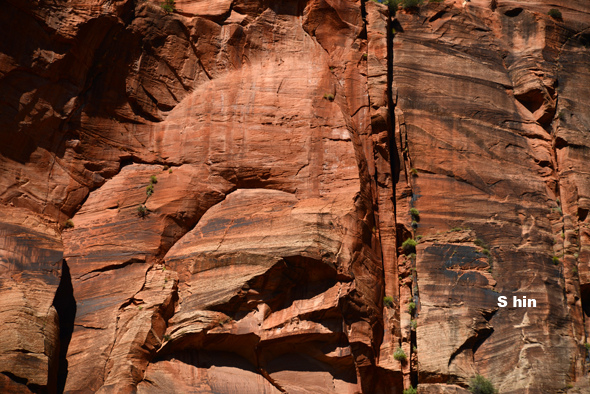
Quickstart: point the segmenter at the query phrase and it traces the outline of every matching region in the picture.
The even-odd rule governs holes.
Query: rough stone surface
[[[575,150],[581,159],[588,152],[586,118],[588,72],[576,68],[588,62],[587,34],[589,10],[583,3],[562,3],[562,20],[549,17],[549,3],[500,1],[492,8],[489,2],[475,1],[462,4],[446,2],[421,8],[419,13],[400,11],[393,46],[393,83],[396,94],[396,137],[403,154],[404,175],[397,188],[398,221],[411,230],[409,208],[417,208],[420,216],[414,235],[423,237],[418,246],[411,294],[417,306],[417,370],[419,383],[457,383],[464,386],[476,372],[490,378],[500,392],[553,392],[586,377],[585,314],[588,300],[584,297],[585,243],[582,229],[587,218],[576,210],[585,203],[586,169],[565,158]],[[513,296],[537,299],[537,308],[511,308]],[[508,296],[509,307],[497,308],[497,296]],[[573,116],[565,108],[580,107]]]
[[[398,393],[416,384],[420,393],[465,393],[474,374],[487,376],[501,393],[585,392],[588,388],[587,333],[590,329],[590,102],[590,6],[584,1],[447,0],[394,10],[372,1],[356,0],[176,0],[175,11],[167,13],[156,0],[82,0],[70,2],[6,0],[0,18],[0,188],[0,322],[6,332],[0,340],[0,392],[209,393]],[[498,295],[535,298],[536,308],[497,307]],[[561,17],[547,15],[550,8],[559,8]],[[415,247],[401,244],[409,238],[419,241]]]
[[[58,313],[53,303],[60,281],[59,274],[63,257],[61,237],[56,226],[29,211],[22,209],[7,209],[3,207],[0,211],[1,218],[0,229],[0,296],[2,300],[2,308],[0,312],[0,324],[3,329],[3,333],[0,339],[0,371],[9,376],[1,375],[0,388],[2,392],[29,392],[28,388],[45,387],[56,388],[60,346]]]

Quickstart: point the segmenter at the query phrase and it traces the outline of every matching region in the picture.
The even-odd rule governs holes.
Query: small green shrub
[[[143,306],[138,306],[138,310],[140,310],[140,312],[143,308]]]
[[[157,184],[158,182],[157,177],[155,175],[151,175],[150,180],[151,183],[153,184]]]
[[[416,248],[417,242],[413,239],[410,238],[408,239],[402,243],[402,248],[406,253],[411,254],[409,253],[414,253],[416,252]]]
[[[366,60],[368,56],[367,53],[365,53],[362,55],[362,59],[365,60]]]
[[[407,356],[401,347],[399,347],[395,350],[394,355],[394,359],[401,362],[405,362],[407,360]]]
[[[451,229],[450,232],[459,232],[464,230],[460,227],[455,227]]]
[[[167,13],[171,13],[175,11],[176,11],[176,9],[175,0],[165,0],[164,2],[160,4],[161,8]]]
[[[173,173],[173,172],[172,168],[171,168],[167,171],[171,174]]]
[[[65,223],[64,222],[64,227],[65,229],[74,228],[74,223],[72,219],[67,219]]]
[[[553,256],[552,259],[553,264],[555,265],[559,265],[560,261],[559,257],[555,256]]]
[[[548,13],[549,16],[555,19],[561,19],[562,17],[562,13],[557,9],[553,8],[549,10]]]
[[[418,240],[418,241],[422,239],[424,237],[422,235],[418,235],[417,237],[416,235],[416,240]]]
[[[170,335],[166,334],[163,337],[163,341],[166,341],[164,342],[170,341],[171,337]]]
[[[334,95],[332,94],[324,94],[324,99],[326,99],[330,101],[333,101],[334,99]]]
[[[586,350],[590,351],[590,343],[586,342],[584,345],[586,349]]]
[[[479,374],[470,380],[469,389],[471,393],[478,394],[496,394],[498,391],[495,389],[490,381],[484,377]]]
[[[143,217],[147,216],[148,212],[148,210],[146,206],[142,204],[140,204],[137,208],[137,210],[138,216]]]
[[[169,166],[168,165],[164,165],[162,170],[165,171],[169,169]]]
[[[474,242],[474,244],[483,248],[487,248],[487,246],[484,241],[480,239],[476,239]]]
[[[154,187],[153,184],[149,184],[146,188],[146,193],[148,197],[152,195],[154,191]]]
[[[423,0],[403,0],[402,3],[402,7],[405,11],[405,9],[416,8],[422,5],[423,4]]]
[[[417,326],[417,321],[413,319],[412,319],[410,323],[411,328],[412,330],[416,330]]]
[[[417,176],[418,174],[418,170],[415,168],[411,168],[411,170],[410,171],[412,175]]]
[[[415,302],[411,301],[408,305],[408,312],[409,314],[413,314],[414,313],[416,309],[416,305]]]
[[[418,222],[414,220],[411,222],[411,226],[414,230],[418,228]]]
[[[393,298],[390,296],[386,296],[383,298],[383,302],[384,306],[389,307],[389,308],[393,307]]]
[[[417,394],[417,389],[411,386],[410,388],[406,389],[403,390],[403,394]]]
[[[416,253],[411,253],[407,256],[412,260],[415,260],[416,258]],[[412,268],[412,270],[415,270],[415,268]]]
[[[419,211],[415,208],[411,208],[410,211],[411,216],[415,219],[413,220],[419,220],[420,216],[420,215]]]

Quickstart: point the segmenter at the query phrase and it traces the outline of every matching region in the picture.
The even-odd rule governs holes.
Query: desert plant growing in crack
[[[146,217],[148,214],[148,210],[146,206],[142,204],[140,204],[137,208],[137,212],[139,217]]]

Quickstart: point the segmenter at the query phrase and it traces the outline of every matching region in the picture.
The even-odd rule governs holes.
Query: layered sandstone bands
[[[2,326],[9,329],[0,343],[0,388],[10,392],[64,391],[69,392],[390,393],[418,384],[422,393],[462,393],[476,372],[490,378],[501,392],[552,392],[570,385],[587,385],[586,333],[590,288],[588,240],[588,73],[590,8],[581,2],[559,4],[563,19],[548,17],[549,2],[482,1],[433,3],[395,13],[375,2],[318,0],[300,2],[226,1],[177,1],[177,12],[166,14],[156,2],[98,1],[63,3],[8,1],[0,23],[14,38],[0,44],[2,211],[1,236]],[[537,299],[536,309],[497,308],[499,294]],[[399,246],[409,237],[421,238],[414,255]],[[405,350],[406,363],[393,357],[397,347]],[[24,30],[36,39],[22,43],[17,36]],[[75,227],[62,228],[69,217]]]

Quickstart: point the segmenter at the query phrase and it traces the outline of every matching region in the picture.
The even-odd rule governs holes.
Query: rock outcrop
[[[476,373],[487,377],[503,393],[553,393],[563,389],[583,390],[588,386],[587,333],[590,328],[590,181],[589,162],[590,6],[581,1],[425,1],[413,8],[404,0],[396,7],[363,0],[214,0],[178,0],[167,9],[154,0],[81,0],[77,2],[6,0],[0,18],[0,125],[0,261],[1,323],[7,330],[0,342],[0,392],[399,393],[413,385],[422,393],[462,393]],[[499,307],[500,296],[535,299],[535,308]]]

